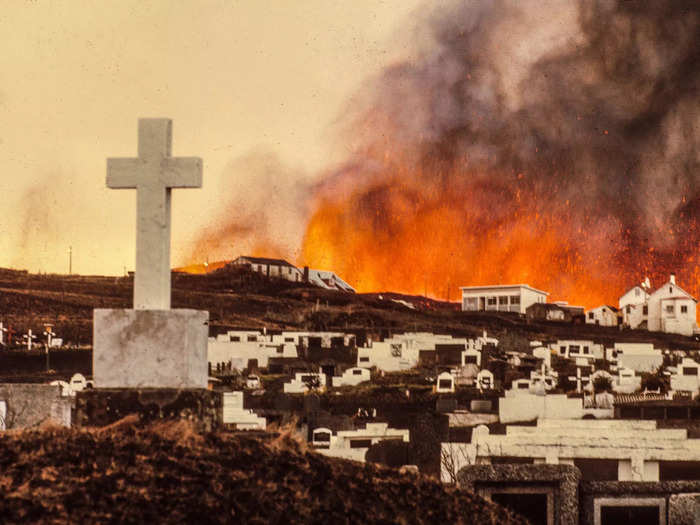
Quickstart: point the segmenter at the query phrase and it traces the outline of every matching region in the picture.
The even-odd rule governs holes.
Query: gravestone
[[[186,309],[171,310],[171,271],[170,266],[171,196],[172,188],[191,188],[202,187],[202,160],[197,158],[171,158],[171,136],[172,122],[167,119],[140,119],[138,127],[138,157],[107,159],[107,186],[114,189],[137,189],[137,203],[136,267],[134,283],[134,309],[98,309],[94,310],[93,367],[95,385],[99,388],[149,387],[164,388],[207,388],[207,360],[208,312]]]
[[[193,419],[205,428],[211,428],[221,423],[222,398],[220,394],[207,390],[208,378],[207,345],[209,312],[189,309],[170,309],[171,297],[170,243],[171,221],[171,193],[173,188],[198,188],[202,182],[202,161],[198,158],[172,158],[171,153],[172,122],[167,119],[140,119],[138,123],[138,157],[107,159],[107,187],[114,189],[137,189],[136,269],[134,282],[133,309],[95,309],[93,319],[93,370],[94,388],[79,393],[76,400],[76,426],[105,425],[132,413],[137,413],[141,419],[178,418]]]

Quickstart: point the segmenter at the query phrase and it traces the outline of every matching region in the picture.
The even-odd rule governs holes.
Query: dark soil
[[[171,422],[142,426],[129,419],[112,426],[88,431],[48,429],[4,434],[0,438],[0,513],[3,523],[299,523],[455,523],[508,524],[525,523],[502,508],[468,492],[443,486],[436,480],[415,474],[400,474],[397,470],[325,457],[309,451],[286,434],[268,435],[216,433],[198,433],[186,422]]]

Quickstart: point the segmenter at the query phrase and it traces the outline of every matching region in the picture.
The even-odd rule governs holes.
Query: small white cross
[[[1,321],[0,323],[0,345],[5,346],[4,335],[4,334],[8,332],[9,331],[5,328],[3,323]]]
[[[31,350],[33,345],[33,340],[37,338],[36,337],[35,334],[34,336],[31,329],[29,329],[27,334],[23,336],[26,340],[27,348],[29,350]]]
[[[164,310],[170,308],[171,296],[170,242],[171,238],[171,188],[199,188],[202,184],[202,159],[193,157],[171,158],[172,121],[168,119],[138,119],[138,158],[111,158],[107,160],[107,187],[114,189],[137,189],[137,240],[134,291],[134,308],[138,310]]]

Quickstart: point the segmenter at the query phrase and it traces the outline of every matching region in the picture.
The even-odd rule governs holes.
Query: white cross
[[[0,324],[0,345],[5,346],[4,338],[4,334],[9,331],[4,327],[4,325],[1,321]]]
[[[199,188],[202,184],[202,159],[193,157],[171,157],[172,120],[167,119],[138,119],[138,158],[111,158],[107,160],[107,187],[114,189],[137,189],[137,240],[134,291],[134,308],[140,310],[162,310],[170,308],[171,294],[170,241],[171,235],[171,188]]]
[[[27,349],[30,350],[32,349],[33,341],[37,337],[33,334],[31,329],[29,329],[27,334],[23,336],[26,339]]]

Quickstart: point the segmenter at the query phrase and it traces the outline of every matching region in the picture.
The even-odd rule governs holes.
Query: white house
[[[385,440],[397,440],[409,443],[409,429],[395,429],[389,428],[387,423],[367,423],[365,429],[358,429],[350,431],[338,431],[335,436],[328,428],[316,428],[312,434],[312,443],[319,453],[329,456],[338,457],[364,462],[366,453],[371,446]]]
[[[662,365],[663,361],[662,353],[660,349],[655,349],[652,343],[615,343],[614,348],[614,354],[616,357],[618,368],[626,368],[634,370],[636,372],[654,372]]]
[[[660,331],[668,333],[676,333],[689,336],[697,329],[696,318],[696,310],[697,300],[676,284],[675,275],[671,274],[669,281],[664,284],[651,294],[648,300],[648,329],[652,331]]]
[[[225,392],[223,395],[223,414],[222,423],[234,426],[238,430],[266,430],[266,418],[257,416],[252,410],[247,410],[243,408],[243,392]]]
[[[689,358],[684,358],[678,367],[676,373],[671,375],[671,390],[682,392],[687,392],[694,396],[697,395],[700,390],[700,364]]]
[[[548,293],[534,288],[526,284],[516,284],[514,285],[501,285],[461,287],[462,293],[462,311],[496,311],[513,312],[524,314],[526,309],[531,305],[537,303],[546,303]]]
[[[623,315],[623,323],[631,328],[646,328],[651,331],[660,331],[668,333],[675,333],[690,336],[698,329],[696,321],[696,310],[697,300],[676,284],[675,274],[671,274],[669,280],[658,288],[652,294],[647,292],[648,279],[643,286],[635,286],[621,297],[619,302]]]
[[[609,305],[602,305],[586,312],[585,318],[587,324],[592,324],[602,326],[608,326],[612,327],[618,325],[618,309]]]
[[[297,267],[286,261],[281,259],[275,259],[258,257],[244,256],[240,256],[231,263],[232,265],[249,266],[251,270],[262,274],[268,277],[279,277],[290,281],[301,282],[303,278],[303,274]]]
[[[370,373],[369,369],[357,367],[346,369],[342,376],[337,376],[332,378],[332,387],[350,386],[354,386],[366,381],[370,381]]]

